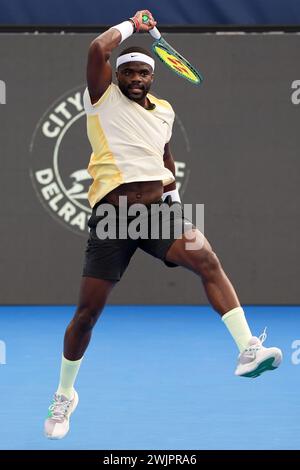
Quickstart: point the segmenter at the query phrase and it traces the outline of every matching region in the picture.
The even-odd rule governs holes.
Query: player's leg
[[[127,228],[127,218],[119,220],[119,210],[111,204],[110,211],[106,211],[109,217],[98,215],[98,206],[108,203],[103,199],[94,206],[88,223],[90,231],[86,246],[79,302],[78,307],[72,320],[66,330],[64,341],[64,353],[62,359],[59,387],[54,397],[54,401],[49,410],[50,412],[45,424],[45,432],[47,437],[55,439],[64,437],[69,429],[69,416],[76,408],[78,401],[78,396],[74,388],[75,380],[81,364],[84,353],[89,343],[93,329],[113,287],[121,278],[138,246],[137,240],[115,238],[120,229]],[[104,231],[102,221],[105,220],[104,227]],[[97,231],[99,223],[101,229]]]
[[[116,282],[89,277],[83,277],[81,284],[78,307],[73,318],[67,327],[64,339],[64,357],[71,361],[76,361],[82,358],[91,338],[92,330],[98,319],[107,300],[107,298]]]
[[[108,296],[116,282],[90,277],[82,277],[78,306],[73,318],[66,329],[64,340],[64,351],[62,359],[60,378],[60,382],[58,387],[57,394],[63,395],[69,399],[74,395],[74,383],[85,351],[90,341],[92,330],[96,323],[102,311]]]
[[[167,252],[166,257],[166,261],[185,267],[194,272],[200,276],[209,301],[213,307],[221,316],[225,314],[230,310],[241,306],[236,293],[230,281],[225,273],[217,256],[213,251],[207,239],[196,229],[185,235],[181,239],[175,240]],[[193,239],[194,241],[194,249],[193,246]]]
[[[213,251],[210,244],[198,230],[194,230],[186,233],[181,238],[174,241],[166,253],[166,261],[178,265],[185,267],[200,276],[209,301],[213,307],[222,317],[222,319],[233,337],[240,351],[239,362],[236,371],[236,375],[240,375],[248,377],[256,377],[266,370],[271,370],[275,368],[280,364],[282,357],[281,351],[277,348],[264,348],[262,344],[266,337],[265,333],[259,338],[252,336],[250,329],[246,320],[245,315],[232,284],[225,273],[217,256]],[[191,249],[194,241],[195,249]]]
[[[57,392],[55,393],[53,402],[50,406],[48,416],[45,422],[44,428],[46,436],[51,439],[61,439],[66,435],[69,429],[69,420],[70,416],[76,409],[78,402],[78,394],[74,388],[74,384],[82,361],[83,355],[89,343],[93,329],[105,305],[108,296],[116,282],[89,277],[83,277],[81,284],[79,303],[74,316],[66,330],[64,341],[64,351],[61,364],[60,380]]]

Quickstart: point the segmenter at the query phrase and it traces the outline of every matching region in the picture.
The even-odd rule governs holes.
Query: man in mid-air
[[[174,111],[167,101],[155,98],[149,91],[153,81],[155,64],[150,52],[139,47],[131,47],[120,52],[116,64],[116,74],[118,85],[112,84],[112,69],[109,60],[112,51],[130,36],[138,31],[149,31],[157,24],[150,12],[144,9],[128,20],[111,28],[92,41],[89,49],[87,68],[87,88],[84,95],[84,105],[87,117],[87,133],[93,151],[88,170],[93,179],[89,192],[89,201],[93,210],[89,221],[90,233],[87,245],[78,307],[72,320],[66,329],[59,385],[45,423],[45,436],[54,439],[64,438],[69,429],[69,417],[78,404],[78,395],[73,386],[84,354],[90,340],[92,331],[113,287],[121,278],[135,251],[139,248],[163,261],[170,267],[181,266],[192,271],[201,279],[210,304],[218,312],[239,348],[238,364],[234,374],[246,377],[256,377],[265,371],[277,368],[283,358],[279,348],[265,348],[262,344],[266,337],[265,333],[258,338],[252,335],[234,288],[223,270],[219,260],[204,236],[184,217],[175,181],[175,167],[170,148]],[[173,217],[163,215],[160,219],[160,237],[145,238],[99,237],[98,223],[103,219],[105,205],[114,208],[112,219],[118,228],[125,224],[120,215],[121,203],[125,198],[129,208],[138,203],[146,207],[146,220],[152,224],[155,213],[168,204],[173,210]],[[194,240],[202,240],[197,249],[187,249],[187,244]],[[161,236],[162,231],[170,223],[172,227],[169,237]],[[147,24],[143,23],[143,14],[149,17]],[[180,236],[175,236],[175,228],[180,229]],[[128,215],[127,225],[135,218]]]

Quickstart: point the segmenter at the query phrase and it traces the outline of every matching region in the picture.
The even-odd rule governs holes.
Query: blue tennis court
[[[209,307],[183,306],[107,306],[96,327],[76,383],[81,402],[71,419],[71,430],[62,441],[50,441],[43,437],[43,422],[58,380],[63,335],[67,324],[74,312],[74,307],[9,306],[0,308],[0,335],[3,363],[6,355],[6,364],[1,365],[0,419],[2,424],[0,449],[254,449],[299,449],[300,426],[299,422],[300,408],[299,394],[300,382],[300,367],[292,357],[297,358],[297,352],[291,348],[293,341],[300,338],[300,307],[246,307],[246,313],[254,334],[259,335],[267,324],[268,330],[267,346],[276,345],[284,351],[284,362],[278,370],[267,373],[256,379],[237,378],[233,375],[237,354],[236,346],[219,318]]]

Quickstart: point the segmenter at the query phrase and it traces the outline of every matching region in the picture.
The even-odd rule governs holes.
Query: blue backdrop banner
[[[113,24],[134,14],[136,10],[148,8],[161,24],[170,24],[185,25],[189,24],[214,25],[238,24],[242,25],[277,24],[295,24],[300,23],[300,0],[188,0],[165,0],[161,2],[154,0],[129,0],[125,2],[121,0],[27,0],[0,0],[0,24],[26,25],[33,24],[56,25],[54,24],[66,25]]]

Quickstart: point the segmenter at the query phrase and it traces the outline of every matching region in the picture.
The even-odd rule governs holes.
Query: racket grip
[[[159,31],[155,26],[153,29],[149,30],[150,35],[156,40],[159,40],[161,37],[161,35]]]

